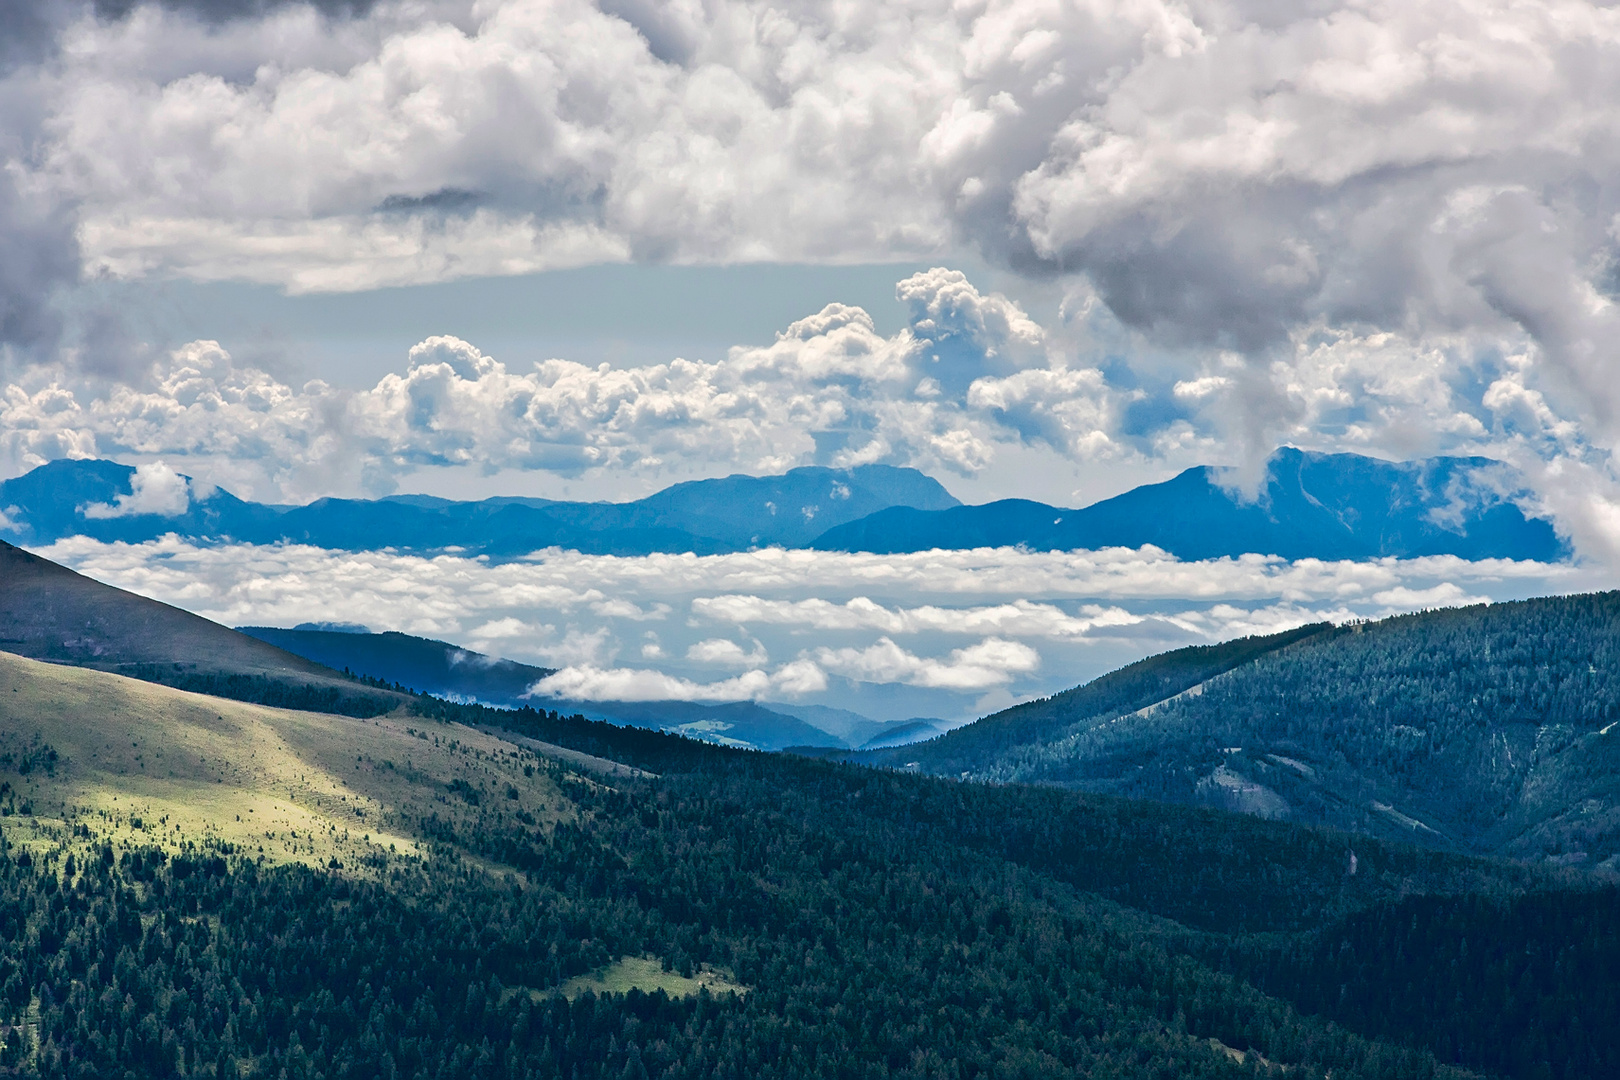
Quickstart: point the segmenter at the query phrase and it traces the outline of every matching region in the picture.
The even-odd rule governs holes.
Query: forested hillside
[[[541,754],[480,754],[488,780],[440,789],[457,811],[382,812],[378,824],[415,832],[428,851],[422,860],[380,850],[353,869],[261,863],[254,852],[196,835],[176,850],[101,839],[96,814],[6,822],[0,877],[0,1004],[10,1021],[5,1062],[39,1075],[549,1077],[697,1076],[1246,1077],[1283,1067],[1300,1077],[1603,1076],[1620,1058],[1612,1016],[1614,892],[1524,869],[1215,812],[1140,804],[1053,789],[985,786],[721,748],[575,718],[422,701],[421,755],[454,745],[463,721],[505,720],[520,731],[628,762],[644,771],[604,780]],[[1423,1017],[1394,1012],[1363,993],[1341,1003],[1323,982],[1346,977],[1340,934],[1375,943],[1415,896],[1482,903],[1449,908],[1447,937],[1407,934],[1401,972],[1420,990],[1457,976],[1425,965],[1518,903],[1598,914],[1536,923],[1537,953],[1590,957],[1583,964],[1475,965],[1473,995],[1436,999]],[[1515,1036],[1484,1010],[1513,995],[1522,1002],[1555,1001],[1566,1011]],[[534,773],[573,809],[542,823],[499,777]],[[70,778],[78,764],[64,755],[53,779]],[[645,971],[613,991],[615,972]]]
[[[1285,636],[1155,657],[1068,693],[993,716],[936,741],[881,756],[879,762],[983,780],[1044,783],[1182,803],[1203,803],[1449,848],[1576,864],[1613,866],[1620,849],[1620,632],[1620,592],[1427,612],[1342,628],[1307,628]]]

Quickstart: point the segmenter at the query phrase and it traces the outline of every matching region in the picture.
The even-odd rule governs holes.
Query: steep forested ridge
[[[1194,646],[1146,658],[1083,685],[1041,700],[1018,705],[924,743],[852,756],[852,760],[883,766],[904,765],[943,775],[976,774],[989,762],[1020,747],[1051,741],[1054,731],[1092,717],[1110,718],[1164,701],[1267,653],[1319,633],[1332,632],[1328,624],[1315,624],[1272,635],[1248,637],[1212,646]]]
[[[903,754],[925,770],[989,780],[1046,783],[1170,801],[1219,805],[1456,849],[1597,865],[1620,855],[1620,729],[1610,727],[1620,718],[1620,592],[1426,612],[1341,628],[1324,628],[1249,654],[1180,696],[1165,695],[1154,707],[1104,693],[1132,668],[1055,698],[992,717]],[[1184,650],[1134,666],[1188,672],[1165,689],[1191,687],[1199,658]],[[1023,734],[1014,742],[977,735],[1005,730],[1017,721]]]

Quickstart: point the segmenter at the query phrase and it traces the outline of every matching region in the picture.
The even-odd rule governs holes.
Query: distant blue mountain
[[[1204,466],[1078,510],[1019,499],[964,507],[934,480],[915,470],[875,465],[842,470],[806,466],[775,477],[737,476],[678,484],[636,502],[586,503],[512,497],[463,502],[413,495],[371,500],[324,499],[302,506],[257,504],[218,489],[172,517],[143,512],[109,517],[104,509],[131,495],[134,468],[109,461],[56,461],[0,485],[0,539],[37,545],[78,534],[106,541],[142,542],[171,532],[193,541],[295,542],[333,549],[461,550],[503,559],[554,546],[595,554],[638,555],[659,552],[723,553],[770,545],[881,553],[1019,545],[1043,551],[1153,545],[1185,559],[1257,552],[1291,558],[1356,559],[1447,554],[1468,558],[1561,559],[1570,552],[1547,521],[1527,517],[1515,501],[1522,483],[1507,466],[1489,459],[1443,457],[1397,464],[1350,454],[1317,454],[1284,447],[1273,456],[1257,500],[1245,501],[1221,485],[1219,471]]]
[[[815,706],[767,706],[749,702],[709,703],[681,702],[577,702],[528,697],[533,685],[554,671],[477,653],[446,642],[393,632],[374,634],[354,624],[303,624],[293,629],[247,626],[237,628],[240,632],[323,666],[453,700],[510,708],[526,706],[580,714],[626,726],[665,730],[712,742],[770,751],[792,747],[851,748],[912,725],[872,721],[858,714]]]
[[[105,541],[142,542],[171,532],[195,541],[292,542],[345,550],[393,548],[422,551],[455,547],[496,557],[517,556],[552,545],[597,554],[637,555],[655,552],[721,553],[772,545],[802,547],[829,528],[899,504],[933,511],[960,505],[938,482],[915,470],[874,464],[844,470],[805,466],[774,477],[735,476],[677,484],[644,499],[623,503],[590,503],[507,497],[464,503],[423,496],[390,497],[378,500],[324,499],[302,506],[256,504],[219,489],[175,515],[109,512],[132,493],[133,466],[98,460],[59,460],[0,484],[0,538],[38,545],[78,534]]]
[[[1221,485],[1218,471],[1209,467],[1190,468],[1169,481],[1141,487],[1076,511],[1019,499],[936,510],[894,507],[828,530],[813,543],[816,549],[884,553],[1022,545],[1039,551],[1153,545],[1186,560],[1255,553],[1289,558],[1353,559],[1453,555],[1469,559],[1493,557],[1550,561],[1568,557],[1569,550],[1548,521],[1527,517],[1514,501],[1521,483],[1504,464],[1487,459],[1442,457],[1397,464],[1350,454],[1320,454],[1283,447],[1270,458],[1266,481],[1254,502],[1246,501]]]

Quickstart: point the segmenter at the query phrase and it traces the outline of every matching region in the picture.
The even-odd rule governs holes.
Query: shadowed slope
[[[212,690],[231,696],[278,701],[276,693],[291,704],[305,698],[327,711],[382,713],[405,701],[405,696],[363,686],[313,662],[180,609],[99,582],[0,541],[0,649],[28,657],[125,674],[187,688]]]

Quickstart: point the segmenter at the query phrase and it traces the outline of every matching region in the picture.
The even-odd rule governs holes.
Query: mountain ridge
[[[1435,555],[1558,561],[1571,550],[1549,522],[1525,514],[1530,495],[1508,465],[1485,458],[1443,457],[1392,463],[1352,454],[1322,454],[1283,447],[1274,454],[1256,500],[1246,501],[1225,485],[1225,471],[1205,465],[1075,510],[1017,498],[965,506],[936,481],[913,469],[871,465],[839,470],[808,465],[774,477],[741,476],[684,482],[630,503],[568,502],[514,496],[464,502],[414,494],[373,500],[325,498],[300,506],[249,503],[219,489],[202,498],[188,487],[159,513],[132,513],[135,467],[104,461],[56,461],[0,484],[0,537],[39,544],[78,534],[105,541],[143,542],[170,532],[195,542],[304,543],[336,550],[402,549],[515,558],[549,546],[624,557],[662,552],[712,555],[772,546],[893,554],[941,548],[1016,547],[1056,550],[1154,546],[1185,560],[1259,553],[1289,558],[1362,559]]]
[[[1265,482],[1251,503],[1223,485],[1224,472],[1208,465],[1191,468],[1162,483],[1146,485],[1076,510],[1018,499],[932,511],[894,507],[827,531],[814,542],[817,549],[895,554],[934,549],[1024,546],[1042,551],[1153,546],[1188,561],[1256,552],[1286,558],[1361,559],[1449,554],[1468,559],[1505,558],[1556,561],[1569,556],[1569,548],[1547,521],[1527,516],[1514,500],[1525,494],[1501,463],[1487,458],[1434,458],[1396,464],[1351,454],[1322,454],[1283,447],[1269,459]]]
[[[595,554],[628,555],[667,551],[709,554],[773,545],[805,547],[828,527],[900,503],[939,510],[959,503],[936,481],[915,470],[876,464],[837,469],[809,465],[767,478],[742,475],[679,483],[631,503],[571,502],[510,496],[465,502],[422,496],[393,496],[375,500],[324,498],[302,505],[249,503],[220,488],[200,496],[184,477],[169,478],[171,502],[150,513],[133,495],[138,468],[109,461],[62,459],[0,484],[0,536],[42,545],[75,534],[106,541],[140,542],[170,533],[201,542],[306,543],[345,551],[389,547],[413,550],[457,550],[510,558],[554,545]]]
[[[899,750],[848,754],[853,760],[993,783],[1036,783],[1193,805],[1209,805],[1419,843],[1441,849],[1598,867],[1620,874],[1620,591],[1436,610],[1341,626],[1313,626],[1281,635],[1162,653],[1050,698],[1013,707],[937,738]]]

